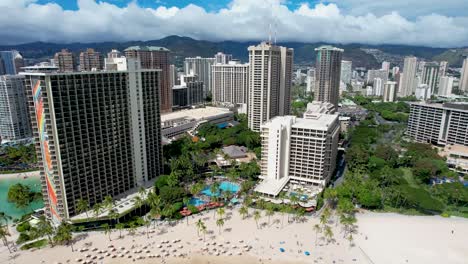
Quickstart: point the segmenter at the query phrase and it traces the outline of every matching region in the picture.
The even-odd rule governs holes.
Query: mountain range
[[[230,54],[244,62],[248,61],[247,46],[258,44],[258,41],[241,42],[229,41],[216,42],[200,40],[196,40],[188,37],[174,36],[170,36],[158,40],[142,41],[114,42],[88,43],[71,43],[67,44],[36,42],[24,44],[4,46],[0,46],[0,50],[9,50],[14,49],[20,51],[26,59],[30,59],[35,62],[52,58],[55,53],[65,48],[75,53],[79,53],[87,48],[92,48],[105,54],[112,49],[117,49],[121,51],[130,46],[138,45],[159,46],[165,47],[171,50],[176,65],[180,67],[184,58],[197,56],[208,57],[212,57],[219,51]],[[379,68],[382,59],[369,53],[364,51],[364,49],[375,49],[380,51],[391,57],[393,55],[400,64],[403,56],[413,55],[426,60],[431,60],[440,61],[445,60],[449,62],[450,66],[461,67],[463,56],[468,55],[468,48],[452,48],[454,49],[398,45],[377,45],[355,44],[312,43],[290,42],[277,43],[284,46],[294,49],[294,61],[296,65],[313,65],[316,53],[314,49],[322,45],[329,44],[344,49],[343,60],[351,60],[354,67]]]

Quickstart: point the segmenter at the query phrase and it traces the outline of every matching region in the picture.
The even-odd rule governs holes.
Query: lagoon
[[[2,178],[2,175],[0,173],[0,212],[3,212],[8,215],[14,218],[19,219],[23,215],[32,211],[43,207],[44,205],[43,201],[35,201],[31,203],[28,207],[24,209],[20,209],[16,208],[15,204],[11,203],[7,201],[9,187],[15,184],[20,183],[29,186],[32,190],[37,192],[41,191],[40,179],[36,177],[30,177],[26,179],[20,178]]]

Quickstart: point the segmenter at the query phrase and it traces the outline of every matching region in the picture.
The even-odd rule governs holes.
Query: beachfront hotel
[[[335,169],[340,126],[337,114],[315,113],[309,112],[305,118],[298,118],[294,116],[278,116],[264,123],[261,127],[262,155],[261,164],[261,173],[260,177],[262,180],[255,189],[256,192],[269,196],[277,196],[286,185],[289,182],[299,183],[323,188],[329,182]]]
[[[438,145],[456,144],[461,145],[468,146],[468,103],[446,103],[442,104],[434,103],[420,103],[411,103],[410,113],[406,135],[418,142],[426,143],[430,143]]]
[[[76,205],[79,199],[87,200],[91,206],[102,201],[108,195],[116,198],[135,189],[161,174],[162,166],[161,127],[159,102],[160,69],[139,69],[139,61],[129,60],[127,71],[78,72],[68,73],[51,72],[45,73],[23,73],[29,97],[30,110],[38,158],[41,168],[41,181],[47,215],[56,223],[77,215]]]

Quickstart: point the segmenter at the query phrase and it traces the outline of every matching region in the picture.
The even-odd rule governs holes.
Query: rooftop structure
[[[202,125],[206,123],[211,123],[215,125],[222,125],[234,121],[234,114],[229,110],[225,108],[209,107],[203,107],[205,108],[200,108],[177,111],[161,115],[162,131],[162,135],[167,138],[171,138],[179,136],[184,134],[188,132],[193,133]]]

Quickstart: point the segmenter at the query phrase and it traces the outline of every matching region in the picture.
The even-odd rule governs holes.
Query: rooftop
[[[222,151],[231,158],[239,158],[246,157],[247,155],[247,147],[233,145],[229,146],[223,147]]]
[[[411,105],[416,105],[429,107],[445,109],[460,110],[458,111],[468,112],[468,102],[454,102],[440,103],[420,102],[413,102],[415,103],[411,103]]]
[[[339,48],[328,45],[323,45],[325,46],[321,46],[315,49],[315,51],[325,50],[329,50],[336,51],[344,52],[344,50]]]
[[[307,118],[298,118],[294,116],[278,116],[271,119],[263,124],[262,126],[273,128],[281,124],[287,125],[290,123],[293,128],[301,128],[319,130],[328,130],[330,125],[331,125],[338,120],[338,114],[324,114],[316,113],[318,114],[311,115]]]
[[[230,110],[225,108],[209,107],[205,107],[203,108],[189,109],[185,110],[177,111],[161,115],[161,122],[163,122],[171,120],[175,120],[185,118],[198,119],[202,119],[222,114],[230,113]]]
[[[133,51],[131,50],[138,51],[171,51],[168,49],[163,47],[151,46],[133,46],[126,48],[125,51]]]

